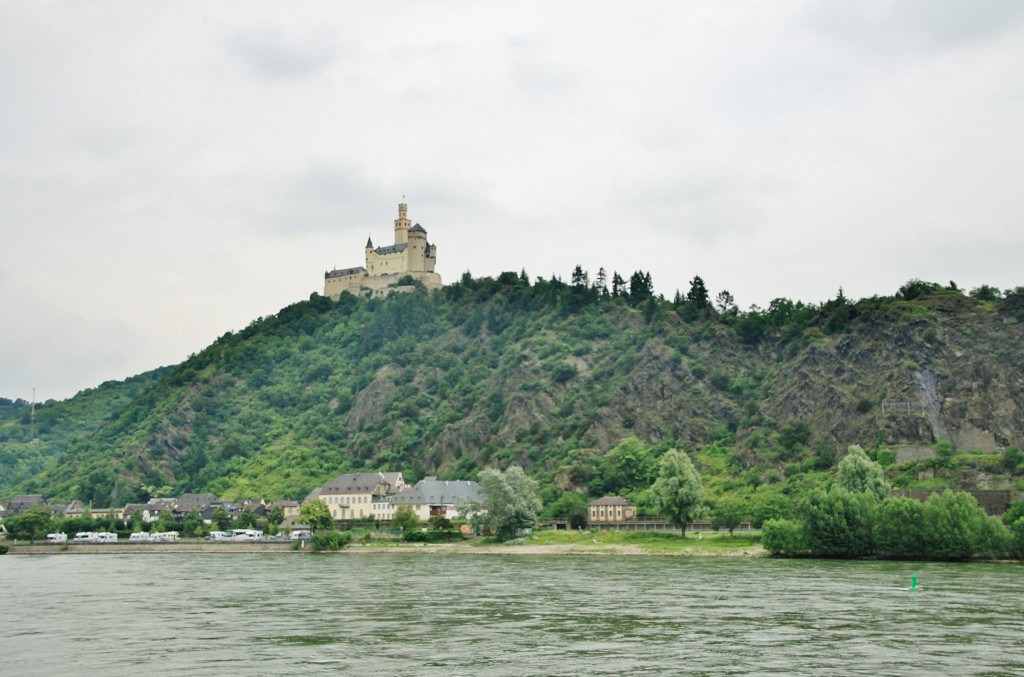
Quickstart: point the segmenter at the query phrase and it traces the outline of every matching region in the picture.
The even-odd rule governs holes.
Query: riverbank
[[[339,554],[380,553],[506,555],[511,556],[552,555],[575,556],[666,556],[689,557],[764,557],[766,553],[755,536],[747,535],[730,536],[716,533],[689,537],[684,540],[677,535],[636,532],[564,532],[542,531],[537,534],[507,543],[496,543],[487,539],[476,538],[452,543],[409,543],[396,539],[374,539],[364,542],[358,540],[342,550]],[[287,541],[235,542],[181,541],[170,543],[64,544],[10,544],[10,555],[167,554],[209,554],[310,553],[309,545],[294,551],[292,543]]]
[[[9,544],[9,555],[58,555],[62,554],[75,555],[106,554],[179,554],[202,553],[206,554],[271,553],[292,553],[291,543],[287,541],[236,542],[180,541],[171,543],[146,543],[64,544]]]

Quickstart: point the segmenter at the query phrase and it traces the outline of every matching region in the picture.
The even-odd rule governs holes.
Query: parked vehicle
[[[97,540],[96,542],[103,543],[116,543],[118,540],[118,534],[111,532],[100,532],[96,534]]]
[[[308,530],[293,530],[290,536],[290,540],[294,541],[307,540],[311,540],[311,532]]]
[[[149,534],[145,532],[135,532],[129,535],[129,542],[149,542],[151,539]]]
[[[73,540],[74,543],[95,543],[99,542],[98,534],[95,532],[77,532]]]
[[[238,541],[254,541],[263,540],[264,535],[261,530],[245,529],[234,529],[231,533],[231,540]]]
[[[63,533],[51,533],[46,536],[46,543],[62,544],[67,542],[67,534]]]
[[[154,542],[177,542],[179,539],[179,532],[175,531],[167,531],[169,532],[150,533],[150,540]]]
[[[232,539],[232,535],[230,532],[220,531],[211,531],[207,537],[207,540],[216,541],[228,541]]]

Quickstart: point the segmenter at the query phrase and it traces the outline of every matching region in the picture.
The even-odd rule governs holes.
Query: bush
[[[551,374],[554,381],[558,383],[563,383],[575,378],[577,374],[577,370],[573,365],[563,361],[558,361],[551,369]]]
[[[1020,560],[1024,560],[1024,516],[1012,524],[1011,529],[1012,538],[1011,542],[1010,551],[1011,556]]]
[[[784,519],[769,519],[762,526],[761,545],[774,556],[794,556],[803,552],[805,548],[804,530],[802,524],[793,520]]]
[[[334,530],[331,531],[314,534],[311,540],[311,546],[313,550],[318,552],[325,551],[337,551],[349,544],[351,540],[351,534],[348,532],[341,532]]]
[[[448,542],[461,540],[462,536],[461,532],[454,530],[439,530],[433,529],[425,531],[419,529],[412,528],[404,530],[402,537],[404,541],[415,543],[429,543]]]

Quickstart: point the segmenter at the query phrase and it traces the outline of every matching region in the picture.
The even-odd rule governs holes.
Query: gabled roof
[[[386,246],[379,247],[374,251],[378,254],[387,254],[403,252],[408,247],[407,243],[403,243]]]
[[[384,493],[398,493],[398,488],[403,482],[400,472],[385,473],[381,472],[375,473],[353,473],[340,475],[319,489],[318,497],[322,495],[335,495],[377,493],[381,487]]]
[[[432,479],[423,479],[412,488],[398,493],[391,497],[391,503],[398,505],[406,504],[415,505],[454,505],[463,501],[475,501],[482,500],[482,495],[478,483],[474,481],[447,481]]]
[[[177,499],[174,509],[177,512],[186,513],[193,509],[201,512],[208,506],[218,501],[218,497],[212,493],[198,493],[194,494],[184,494]]]
[[[367,272],[364,267],[357,267],[342,269],[336,269],[325,273],[325,278],[339,277],[357,274]]]
[[[635,504],[628,500],[618,496],[605,496],[590,503],[589,506],[634,506]]]
[[[422,227],[419,223],[417,223],[409,229],[409,232],[420,232],[427,233],[426,229]]]

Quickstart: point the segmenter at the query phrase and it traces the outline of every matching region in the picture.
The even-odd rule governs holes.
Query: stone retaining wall
[[[66,548],[57,544],[18,545],[10,544],[9,555],[100,554],[171,554],[194,553],[217,554],[258,553],[292,553],[290,541],[250,542],[208,542],[202,541],[190,542],[186,541],[174,543],[138,543],[76,544],[68,543]],[[309,551],[308,542],[305,547],[297,552]]]

